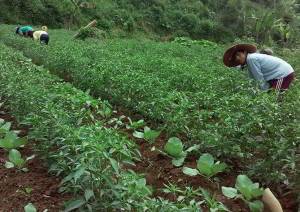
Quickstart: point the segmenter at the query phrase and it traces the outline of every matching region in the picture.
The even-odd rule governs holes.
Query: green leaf
[[[6,135],[4,139],[8,141],[12,142],[18,138],[17,134],[13,131],[9,131]]]
[[[259,188],[259,183],[253,183],[253,184],[248,187],[252,189]]]
[[[128,120],[129,120],[131,125],[127,125],[127,128],[133,129],[137,129],[137,128],[145,126],[147,124],[143,121],[145,120],[140,120],[137,122],[132,122],[130,118],[128,116]]]
[[[176,157],[177,157],[183,154],[183,145],[180,139],[175,137],[173,137],[168,140],[168,141],[164,146],[164,150],[170,154],[171,156]]]
[[[128,165],[136,166],[136,165],[133,161],[129,159],[125,159],[124,161],[123,159],[123,163],[130,164]]]
[[[226,167],[226,164],[224,163],[220,163],[222,164],[214,164],[211,169],[213,174],[213,175],[218,173],[224,171]]]
[[[188,152],[189,152],[200,149],[200,145],[194,145],[190,147],[185,151]]]
[[[15,165],[19,165],[19,166],[24,164],[24,160],[21,157],[21,155],[19,151],[15,149],[11,149],[13,150],[10,150],[9,155],[9,160],[15,164]]]
[[[172,164],[177,167],[181,166],[184,162],[185,158],[186,157],[181,157],[179,158],[173,158],[172,160]]]
[[[178,202],[181,202],[184,198],[185,200],[185,196],[179,196],[177,199]]]
[[[26,158],[26,161],[33,160],[31,159],[35,158],[35,155],[31,155],[31,156]]]
[[[33,204],[31,203],[27,204],[24,208],[25,212],[37,212],[37,211]]]
[[[2,140],[1,138],[0,141],[0,147],[7,149],[10,149],[19,147],[27,144],[27,139],[25,138],[18,138],[16,132],[12,131],[9,131]]]
[[[6,130],[9,131],[11,127],[11,122],[9,122],[5,123],[2,127],[1,125],[1,128]]]
[[[78,169],[74,175],[74,176],[75,184],[79,178],[83,175],[85,171],[85,167],[80,168],[79,171]]]
[[[206,189],[201,188],[201,190],[205,200],[208,202],[211,202],[211,197],[209,193]]]
[[[197,168],[200,172],[201,173],[207,176],[211,176],[212,174],[211,166],[210,166],[206,163],[198,161],[197,164]]]
[[[120,167],[118,163],[115,159],[111,158],[109,158],[111,164],[117,175],[119,176],[119,171]]]
[[[253,202],[249,202],[249,207],[252,212],[262,212],[264,210],[264,206],[262,202],[259,200],[257,200]]]
[[[151,130],[149,131],[144,133],[144,139],[149,140],[153,140],[157,138],[160,134],[162,132],[158,131]]]
[[[8,130],[0,128],[0,134],[1,138],[3,136],[5,136],[8,131]]]
[[[78,208],[85,204],[85,201],[82,199],[78,199],[80,200],[76,200],[72,202],[68,205],[67,206],[64,211],[64,212],[68,212]]]
[[[201,156],[199,159],[200,162],[206,163],[210,166],[212,166],[214,163],[214,159],[212,155],[208,153],[206,153],[202,155]]]
[[[254,189],[253,190],[252,188],[251,193],[254,198],[257,197],[262,196],[264,191],[262,190],[264,189],[256,188]]]
[[[5,121],[4,119],[0,118],[0,125],[3,125]]]
[[[133,134],[134,137],[139,138],[144,138],[144,133],[136,131],[134,131]]]
[[[69,181],[74,177],[74,173],[71,173],[63,179],[60,183],[59,186],[60,186]]]
[[[143,187],[146,186],[146,179],[144,178],[142,178],[136,181],[136,185],[139,187]]]
[[[27,145],[28,141],[27,139],[23,137],[24,138],[18,138],[13,141],[13,148],[15,148],[19,147],[23,145]]]
[[[252,199],[252,197],[251,190],[248,188],[240,187],[236,187],[240,192],[246,199],[248,201]]]
[[[238,175],[237,179],[236,180],[236,186],[241,187],[250,187],[250,189],[253,183],[246,175]]]
[[[26,168],[22,168],[21,171],[27,173],[29,170]]]
[[[93,190],[89,189],[86,189],[84,195],[87,202],[93,195],[94,197],[94,194]]]
[[[150,131],[151,129],[149,127],[145,126],[144,129],[144,133],[146,133]]]
[[[8,168],[13,168],[14,167],[14,163],[6,161],[5,163],[5,167]]]
[[[196,169],[189,168],[187,167],[183,167],[183,173],[184,173],[190,176],[195,176],[199,174],[198,170]]]
[[[229,187],[226,187],[222,186],[222,191],[223,195],[224,195],[229,198],[233,198],[237,196],[237,189]]]
[[[251,186],[253,186],[253,182],[245,175],[238,175],[237,180],[236,178],[236,183],[235,187],[239,190],[246,199],[249,200],[252,198],[251,190]]]

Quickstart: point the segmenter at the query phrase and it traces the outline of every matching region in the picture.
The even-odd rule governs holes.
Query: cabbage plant
[[[173,137],[168,140],[168,142],[164,145],[164,149],[168,154],[168,155],[172,157],[172,164],[177,167],[182,165],[183,164],[188,152],[190,152],[194,150],[199,149],[199,145],[195,145],[191,147],[184,151],[184,146],[182,142],[179,138],[175,137]]]
[[[263,189],[259,188],[259,183],[254,183],[245,175],[238,175],[236,181],[235,188],[227,187],[222,186],[222,192],[226,197],[231,198],[239,198],[243,200],[249,207],[252,212],[261,212],[264,210],[264,206],[262,202],[262,201],[259,200],[251,201],[255,198],[260,197],[263,193]],[[239,190],[240,194],[237,194]]]
[[[188,175],[191,176],[195,176],[199,174],[202,174],[208,177],[210,177],[218,173],[223,171],[228,166],[224,163],[220,163],[218,160],[215,164],[215,161],[212,155],[208,153],[206,153],[202,155],[201,156],[197,162],[197,169],[194,169],[186,167],[183,168],[183,172]]]

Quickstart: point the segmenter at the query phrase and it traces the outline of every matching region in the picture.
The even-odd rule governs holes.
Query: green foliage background
[[[282,23],[290,26],[293,37],[297,37],[299,29],[299,0],[270,0],[266,1],[254,0],[220,0],[216,1],[200,0],[2,0],[0,4],[2,11],[0,15],[0,22],[8,24],[17,24],[46,25],[51,28],[76,28],[85,25],[92,20],[96,19],[98,23],[97,27],[108,32],[113,37],[121,37],[148,38],[160,40],[169,40],[175,37],[189,37],[193,39],[206,39],[218,42],[227,42],[239,37],[247,36],[254,37],[261,33],[263,38],[271,36],[276,41],[284,40],[284,33],[279,30],[272,30],[268,27],[268,31],[256,31],[256,23],[264,17],[267,12],[272,13],[272,23],[276,20],[281,19]],[[259,39],[260,42],[266,42],[266,40]]]

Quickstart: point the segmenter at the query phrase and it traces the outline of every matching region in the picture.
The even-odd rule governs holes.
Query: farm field
[[[261,93],[252,86],[253,82],[244,77],[243,73],[224,67],[222,60],[224,50],[228,47],[205,41],[193,42],[187,39],[179,39],[173,42],[159,42],[118,39],[104,40],[88,39],[84,41],[71,39],[75,32],[64,30],[49,30],[50,38],[49,46],[43,46],[29,39],[13,36],[14,25],[1,25],[1,67],[0,80],[2,107],[7,107],[16,122],[30,128],[28,138],[34,140],[34,149],[39,150],[40,159],[48,165],[50,173],[61,178],[59,192],[65,192],[73,197],[65,205],[65,211],[168,211],[268,211],[261,208],[261,189],[269,187],[277,196],[285,211],[297,211],[297,145],[299,146],[300,119],[299,80],[294,81],[292,87],[284,96],[285,102],[277,103],[275,93]],[[275,54],[287,60],[294,68],[297,74],[300,67],[299,59],[300,51],[290,51],[286,49],[275,49]],[[241,194],[238,199],[229,198],[224,195],[235,191]],[[12,148],[4,148],[7,154]]]

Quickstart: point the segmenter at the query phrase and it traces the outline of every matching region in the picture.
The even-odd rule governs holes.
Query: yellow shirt
[[[48,33],[44,31],[35,31],[33,34],[34,41],[35,40],[40,40],[40,36],[44,34],[47,34],[48,36]]]

